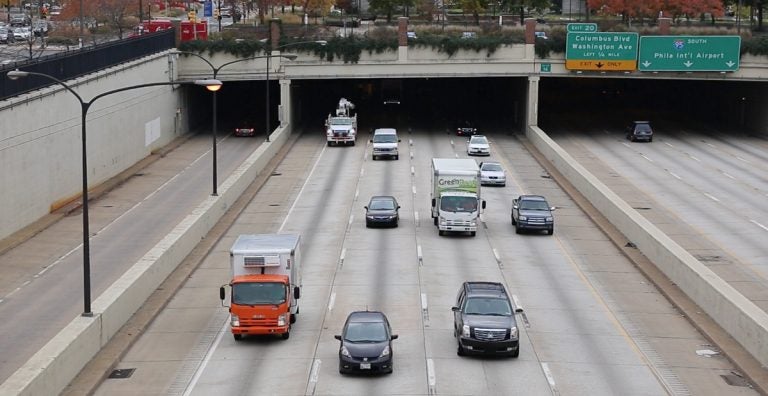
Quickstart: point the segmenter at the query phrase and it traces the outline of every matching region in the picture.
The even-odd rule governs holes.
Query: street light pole
[[[97,100],[102,97],[129,90],[148,87],[167,85],[189,85],[191,84],[208,86],[221,86],[221,82],[216,80],[203,80],[176,82],[163,82],[142,84],[120,88],[102,93],[97,95],[87,102],[83,100],[81,96],[68,85],[62,81],[50,75],[41,73],[15,70],[7,73],[9,79],[14,80],[30,76],[37,76],[45,78],[54,82],[60,85],[74,95],[79,102],[81,107],[82,172],[82,197],[83,219],[83,247],[84,307],[82,316],[89,317],[93,316],[91,305],[90,262],[90,245],[89,222],[88,195],[87,161],[86,140],[86,121],[87,113],[91,105]]]

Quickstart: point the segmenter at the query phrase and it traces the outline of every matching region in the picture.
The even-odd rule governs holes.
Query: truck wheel
[[[516,234],[520,234],[521,232],[521,230],[519,226],[516,226],[515,229]]]
[[[464,348],[462,347],[460,343],[457,342],[458,345],[457,350],[457,355],[460,356],[464,356],[465,354]]]
[[[511,223],[512,225],[516,225],[516,222],[513,216],[511,216]]]
[[[355,141],[353,141],[351,142],[350,143],[351,146],[355,146]]]
[[[281,337],[284,341],[285,340],[289,339],[290,335],[290,325],[289,328],[287,332],[282,334]]]
[[[332,146],[332,142],[328,141],[327,144],[327,146],[330,146],[328,147]]]
[[[476,231],[471,231],[470,234],[470,236],[474,237],[475,235],[476,237]]]
[[[289,321],[292,325],[293,324],[296,322],[296,318],[295,314],[290,314],[290,318]]]
[[[548,229],[547,231],[548,235],[553,235],[553,229]]]
[[[439,236],[444,236],[445,234],[446,233],[442,230],[439,230]]]
[[[434,225],[437,226],[438,224],[438,218],[436,217],[434,217],[433,220]]]
[[[519,357],[520,349],[518,345],[518,348],[510,354],[510,357],[515,358]]]
[[[399,155],[395,155],[394,159],[397,160],[399,160]]]
[[[240,334],[233,334],[233,337],[235,341],[239,341],[242,340],[242,335]]]

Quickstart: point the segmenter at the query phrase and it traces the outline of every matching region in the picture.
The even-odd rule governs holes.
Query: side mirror
[[[431,206],[434,207],[436,206],[436,200],[434,197],[431,201]]]
[[[340,341],[342,340],[341,335],[335,335],[334,337],[335,339]]]
[[[294,299],[299,299],[300,297],[300,288],[301,287],[297,286],[295,287],[294,288]]]
[[[514,209],[518,209],[518,205],[513,205],[512,208]]]
[[[394,334],[392,335],[391,336],[391,340],[393,340],[398,339],[399,335],[395,334]]]
[[[398,204],[397,209],[400,209],[402,207],[399,205]]]
[[[451,308],[453,312],[457,312],[459,311],[459,307],[455,306]]]
[[[374,143],[373,142],[372,138],[371,140],[369,140],[370,143]]]
[[[482,209],[486,209],[486,202],[484,199],[482,202]]]
[[[550,207],[550,211],[555,211],[556,209],[556,207],[554,206],[552,207]]]
[[[398,142],[401,142],[401,139],[398,139]]]
[[[363,207],[365,208],[363,209],[368,210],[368,206],[367,205]]]
[[[222,299],[222,303],[225,298],[225,290],[223,286],[219,288],[219,295],[221,301]]]

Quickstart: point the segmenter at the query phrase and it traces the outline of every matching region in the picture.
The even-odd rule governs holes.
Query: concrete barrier
[[[253,181],[288,140],[290,133],[289,127],[279,127],[270,137],[271,142],[265,142],[234,171],[218,188],[219,196],[210,196],[188,215],[168,234],[95,300],[92,305],[94,317],[76,317],[60,332],[0,386],[0,395],[58,395],[129,319],[164,280],[184,259]]]
[[[768,314],[719,277],[640,214],[583,167],[541,130],[534,126],[527,129],[527,137],[532,143],[557,169],[583,195],[621,232],[650,260],[692,300],[760,362],[763,366],[768,366],[768,320]]]

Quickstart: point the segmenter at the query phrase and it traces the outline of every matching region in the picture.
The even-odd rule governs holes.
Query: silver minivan
[[[397,160],[399,159],[398,143],[400,140],[395,129],[393,128],[380,128],[374,130],[373,138],[370,141],[373,147],[372,152],[372,159],[375,160],[381,157],[388,157]]]

